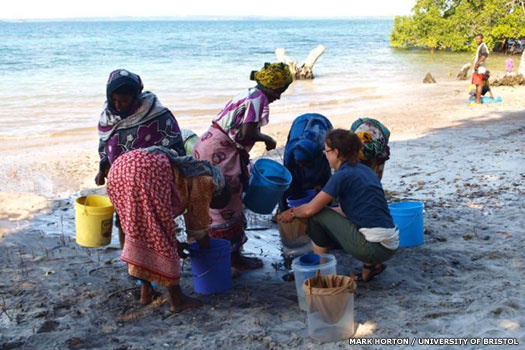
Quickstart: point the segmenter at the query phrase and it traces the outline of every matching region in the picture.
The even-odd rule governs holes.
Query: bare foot
[[[189,297],[183,294],[180,286],[176,285],[178,286],[168,287],[168,299],[170,303],[170,311],[174,313],[181,312],[188,309],[195,308],[202,306],[202,303],[197,299]]]
[[[244,256],[239,252],[233,252],[231,256],[231,261],[232,267],[233,267],[238,270],[253,270],[258,269],[263,267],[263,263],[261,259],[253,257],[248,257]]]
[[[143,305],[147,305],[151,303],[153,301],[154,295],[154,291],[152,287],[150,282],[142,280],[141,287],[141,293],[139,302]]]

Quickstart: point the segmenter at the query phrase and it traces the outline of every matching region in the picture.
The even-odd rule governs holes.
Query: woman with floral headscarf
[[[352,123],[350,130],[358,135],[364,145],[360,153],[359,159],[361,163],[370,167],[377,175],[380,181],[382,178],[385,162],[389,159],[390,151],[388,144],[389,140],[390,132],[383,124],[376,120],[371,118],[361,118]]]
[[[241,255],[241,247],[246,242],[245,229],[246,221],[243,213],[242,192],[247,189],[248,181],[248,175],[249,152],[256,142],[264,142],[267,150],[275,149],[276,141],[271,137],[260,132],[260,128],[269,123],[269,104],[279,99],[281,95],[294,80],[287,65],[283,63],[266,63],[260,71],[253,71],[249,79],[257,81],[257,85],[241,93],[228,102],[223,110],[213,120],[211,126],[195,145],[194,158],[208,160],[220,168],[230,186],[232,194],[230,202],[224,209],[210,210],[211,224],[208,232],[211,237],[227,239],[232,243],[232,267],[239,269],[254,269],[262,267],[261,259],[249,258]]]
[[[185,155],[183,143],[178,124],[170,110],[162,105],[154,94],[148,91],[142,93],[143,83],[138,75],[123,69],[119,69],[110,73],[106,88],[106,102],[98,122],[99,140],[99,152],[100,158],[99,171],[95,179],[96,185],[104,185],[107,174],[112,163],[121,155],[131,150],[158,145],[174,150],[181,156]]]

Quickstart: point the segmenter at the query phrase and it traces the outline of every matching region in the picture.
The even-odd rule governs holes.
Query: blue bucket
[[[300,198],[291,199],[293,198],[288,196],[287,201],[288,205],[290,208],[294,208],[304,204],[309,203],[317,194],[317,190],[316,192],[313,188],[308,190],[304,191],[304,195]]]
[[[204,295],[223,292],[232,288],[231,269],[231,244],[228,240],[220,239],[211,239],[209,249],[201,249],[196,242],[191,244],[189,249],[191,260],[191,266],[195,293],[206,294]]]
[[[281,164],[275,161],[269,159],[261,158],[256,161],[252,169],[250,178],[249,187],[243,201],[246,207],[254,212],[261,214],[271,214],[276,205],[279,201],[282,195],[288,188],[292,179],[290,172]]]
[[[390,204],[389,209],[395,224],[399,230],[399,247],[409,247],[418,246],[424,243],[423,230],[423,210],[424,206],[422,202],[406,201],[408,202],[399,202]]]
[[[319,265],[320,263],[320,257],[318,254],[312,253],[308,253],[303,255],[302,255],[299,260],[299,264],[302,266],[312,266]]]

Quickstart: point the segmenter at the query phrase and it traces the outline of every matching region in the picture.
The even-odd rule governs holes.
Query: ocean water
[[[236,93],[253,85],[249,78],[250,71],[258,69],[266,62],[276,61],[275,48],[285,48],[288,56],[302,63],[310,51],[321,43],[327,49],[314,68],[315,80],[295,82],[272,108],[283,114],[292,114],[297,110],[309,110],[321,113],[325,109],[371,98],[378,85],[420,81],[428,70],[439,75],[451,71],[455,74],[464,63],[472,61],[473,54],[438,53],[433,58],[428,51],[414,50],[397,50],[389,47],[389,36],[393,20],[349,20],[199,21],[150,21],[50,22],[0,23],[0,137],[25,137],[96,125],[105,97],[105,85],[109,72],[118,68],[125,68],[140,75],[145,85],[145,89],[155,92],[162,103],[172,110],[182,127],[202,129]]]

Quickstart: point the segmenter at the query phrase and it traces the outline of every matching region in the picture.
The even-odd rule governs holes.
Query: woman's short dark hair
[[[325,140],[327,146],[331,149],[337,149],[340,158],[348,162],[353,165],[359,161],[359,155],[361,150],[363,146],[362,142],[358,136],[354,133],[350,131],[343,129],[335,129],[327,133]]]

